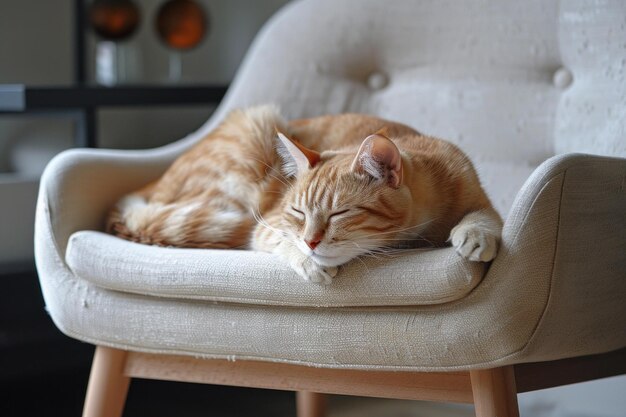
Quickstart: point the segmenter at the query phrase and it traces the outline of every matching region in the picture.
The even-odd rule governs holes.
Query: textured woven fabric
[[[239,250],[208,250],[161,248],[128,242],[103,233],[82,231],[71,236],[66,259],[69,267],[77,276],[102,287],[122,291],[160,296],[244,303],[299,306],[381,306],[439,304],[461,298],[471,291],[484,275],[485,264],[464,260],[452,248],[429,250],[412,250],[388,257],[359,259],[343,266],[331,286],[314,285],[301,279],[287,264],[272,254]]]
[[[46,305],[55,324],[66,334],[84,341],[133,350],[299,363],[339,368],[434,370],[468,369],[605,352],[626,345],[626,159],[569,154],[542,161],[557,152],[583,151],[624,156],[624,66],[626,51],[612,40],[626,38],[626,28],[618,18],[626,13],[626,3],[614,0],[583,8],[578,1],[469,1],[446,4],[436,1],[310,0],[291,3],[261,31],[218,111],[199,131],[170,146],[148,151],[75,150],[61,154],[49,164],[42,179],[35,228],[36,260]],[[229,109],[271,101],[280,104],[290,118],[357,110],[404,122],[420,130],[454,140],[473,158],[492,199],[506,218],[501,249],[480,284],[456,301],[431,305],[406,305],[403,289],[384,289],[399,300],[397,305],[351,307],[274,304],[270,287],[256,288],[267,297],[260,303],[190,300],[176,284],[196,278],[182,274],[155,275],[164,268],[135,259],[131,266],[106,261],[126,254],[114,252],[110,239],[91,231],[101,230],[105,213],[118,197],[158,177],[173,159],[215,126]],[[203,284],[218,298],[234,289],[218,276]],[[357,288],[344,299],[359,300],[366,293]],[[256,272],[249,269],[237,286],[254,279]],[[366,277],[364,282],[385,284],[381,277]],[[291,300],[301,296],[285,285],[278,291],[292,291]],[[116,274],[118,268],[134,271],[128,275]],[[268,255],[246,254],[248,260]],[[327,299],[340,303],[338,293]],[[173,280],[163,286],[158,277]],[[425,256],[444,257],[444,251]]]
[[[37,262],[47,306],[57,326],[68,335],[89,342],[142,351],[190,354],[209,357],[244,358],[344,368],[414,370],[472,369],[487,366],[596,353],[621,347],[626,344],[623,296],[625,292],[623,272],[626,268],[623,228],[626,199],[623,186],[626,160],[572,155],[551,159],[536,170],[522,189],[504,228],[502,248],[482,282],[466,296],[454,302],[428,306],[327,308],[270,306],[155,297],[103,289],[77,276],[66,266],[54,241],[51,213],[64,207],[61,198],[51,204],[47,191],[62,171],[73,179],[81,164],[69,164],[69,160],[81,158],[85,155],[74,151],[53,161],[44,175],[39,202],[36,229]],[[569,275],[558,274],[557,266],[573,262],[568,251],[559,250],[563,233],[575,233],[587,215],[563,217],[564,206],[580,205],[595,213],[595,223],[603,224],[611,220],[616,227],[608,241],[595,242],[601,255],[596,258],[585,257],[589,246],[586,241],[574,240],[567,245],[576,248],[577,262],[588,262],[587,270]],[[588,284],[588,268],[604,272],[603,260],[611,261],[610,274],[593,274],[594,284]],[[61,186],[65,193],[73,194],[78,190]],[[567,181],[571,171],[575,173],[575,182]],[[577,331],[576,323],[584,323],[583,332]],[[578,282],[587,282],[584,287],[578,287]]]

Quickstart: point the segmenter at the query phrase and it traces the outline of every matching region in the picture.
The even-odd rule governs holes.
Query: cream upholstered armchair
[[[294,2],[277,14],[258,35],[220,108],[200,130],[169,146],[147,151],[75,150],[62,153],[49,164],[42,178],[36,221],[36,259],[46,305],[56,325],[67,335],[97,345],[85,408],[85,416],[121,415],[130,377],[140,377],[297,390],[300,416],[322,415],[320,392],[475,403],[478,416],[513,416],[518,413],[515,393],[624,372],[626,337],[626,29],[626,4],[620,0],[591,4],[581,1],[474,1],[443,3],[437,1],[311,0]],[[458,143],[474,160],[487,190],[505,219],[501,251],[491,265],[463,261],[449,248],[407,253],[388,259],[365,259],[344,266],[331,286],[317,286],[303,281],[274,255],[240,250],[197,250],[150,247],[121,240],[101,232],[106,211],[120,196],[157,178],[174,159],[215,126],[229,109],[269,102],[278,103],[289,118],[350,111],[370,113],[399,121]]]

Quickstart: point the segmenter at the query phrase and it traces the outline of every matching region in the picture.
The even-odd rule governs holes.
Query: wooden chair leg
[[[326,395],[318,393],[306,391],[298,391],[296,394],[297,417],[325,417],[326,413]]]
[[[470,376],[474,401],[476,417],[519,417],[519,412],[517,400],[517,392],[515,383],[514,370],[512,366],[503,367],[483,370],[470,371]]]
[[[121,417],[122,415],[129,386],[130,378],[123,373],[127,354],[125,351],[101,346],[97,345],[90,374],[85,402],[83,410],[83,417]]]

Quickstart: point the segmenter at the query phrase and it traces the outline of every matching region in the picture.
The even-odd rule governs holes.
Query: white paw
[[[310,258],[306,258],[292,266],[297,273],[306,280],[315,283],[326,285],[331,284],[333,277],[337,274],[338,268],[336,267],[328,267],[322,266],[316,263]]]
[[[489,230],[486,230],[479,225],[469,224],[461,224],[453,228],[450,235],[450,240],[453,246],[459,255],[471,261],[488,262],[495,258],[498,248],[498,237]]]

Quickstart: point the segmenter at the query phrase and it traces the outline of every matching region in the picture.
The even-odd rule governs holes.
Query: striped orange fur
[[[112,209],[107,222],[109,232],[126,239],[156,245],[205,248],[250,248],[279,254],[303,277],[314,282],[330,283],[339,266],[356,257],[378,252],[408,241],[437,246],[452,242],[461,256],[476,261],[488,261],[495,257],[501,228],[501,221],[482,188],[471,162],[457,147],[445,141],[421,134],[407,126],[365,115],[344,114],[285,122],[274,106],[261,106],[233,112],[213,131],[176,161],[159,180],[124,198]]]

